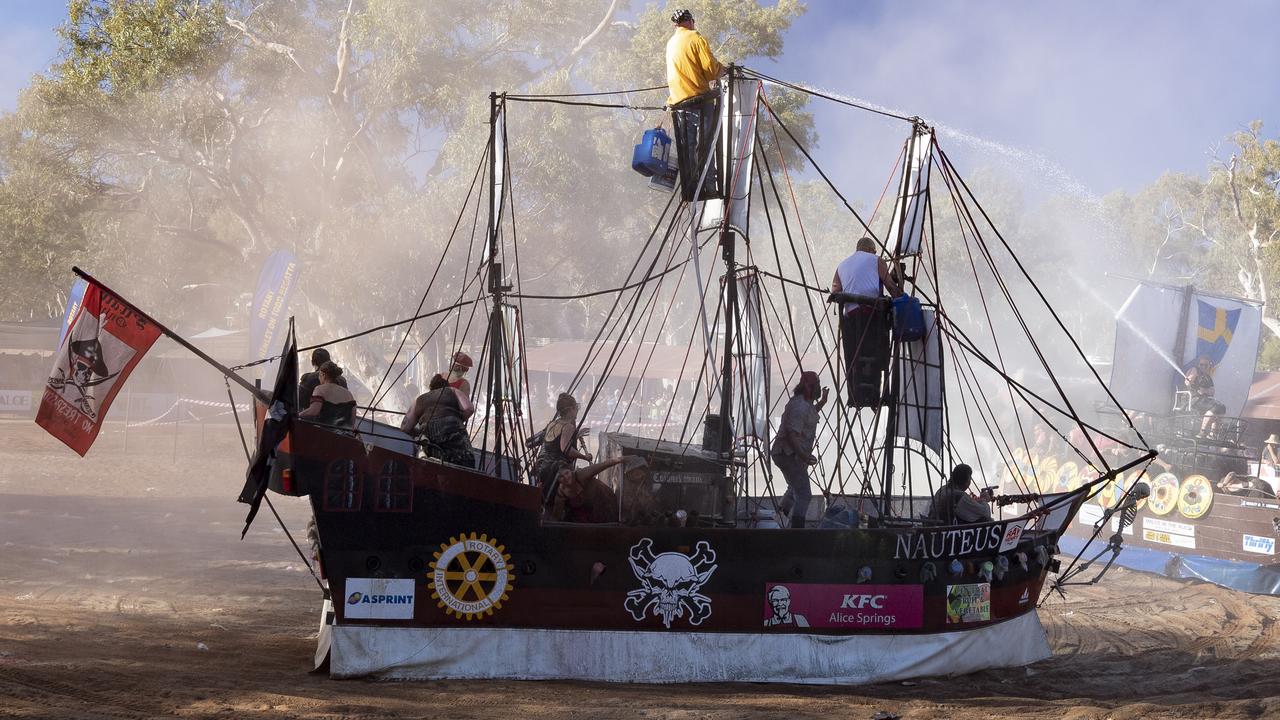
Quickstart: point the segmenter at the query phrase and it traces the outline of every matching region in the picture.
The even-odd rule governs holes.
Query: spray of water
[[[1091,283],[1086,282],[1073,272],[1067,274],[1075,284],[1086,292],[1086,294],[1108,310],[1117,323],[1121,323],[1152,349],[1153,352],[1171,367],[1180,374],[1183,372],[1178,363],[1160,346],[1141,329],[1126,318],[1119,316],[1119,309],[1113,306],[1095,290]]]
[[[1098,195],[1058,164],[1040,154],[981,137],[955,127],[941,123],[933,123],[933,127],[943,135],[971,148],[1004,158],[1012,166],[1031,172],[1055,185],[1091,209],[1099,209],[1101,201]],[[836,99],[881,112],[902,116],[911,116],[909,112],[885,106],[865,99],[849,96],[824,88],[795,83],[797,87],[818,92]]]

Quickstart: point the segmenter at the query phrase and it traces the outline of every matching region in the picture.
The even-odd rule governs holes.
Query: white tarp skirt
[[[722,682],[775,682],[817,684],[865,684],[928,676],[969,673],[988,668],[1022,666],[1051,656],[1047,637],[1035,611],[985,628],[945,633],[843,636],[790,634],[523,629],[476,627],[442,628],[397,628],[346,625],[332,627],[331,676],[339,678],[370,676],[395,680],[488,679],[542,680],[561,679],[645,683]]]

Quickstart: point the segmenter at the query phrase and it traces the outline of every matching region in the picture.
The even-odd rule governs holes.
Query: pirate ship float
[[[600,455],[643,457],[644,467],[607,478],[618,492],[618,523],[582,524],[547,520],[540,489],[529,484],[531,422],[522,343],[522,305],[566,298],[521,292],[508,134],[508,117],[547,101],[599,111],[630,106],[601,97],[491,95],[486,191],[467,198],[460,214],[484,207],[482,289],[445,306],[455,312],[489,311],[471,435],[480,455],[474,468],[418,457],[411,439],[390,425],[365,417],[356,432],[290,418],[288,371],[282,370],[269,411],[262,403],[258,469],[269,469],[273,492],[307,498],[314,513],[315,552],[329,588],[317,656],[336,677],[439,678],[569,678],[640,682],[745,681],[856,683],[1028,664],[1050,654],[1035,608],[1052,573],[1075,574],[1057,558],[1059,538],[1083,502],[1118,474],[1154,457],[1135,431],[1111,436],[1128,454],[1101,454],[1061,385],[1036,389],[1006,373],[1007,356],[1024,355],[1054,374],[1044,350],[1050,336],[1084,363],[1083,354],[958,174],[927,124],[734,67],[720,85],[716,126],[698,150],[699,176],[670,193],[622,286],[605,291],[614,301],[570,390],[594,405],[612,377],[623,383],[635,369],[620,367],[618,349],[629,340],[653,341],[667,325],[682,280],[691,269],[696,321],[689,325],[688,347],[706,356],[675,384],[694,395],[684,411],[672,402],[654,438],[618,432],[628,410],[627,393],[598,436]],[[805,238],[781,149],[786,142],[808,159],[859,235],[867,233],[900,268],[919,322],[895,322],[887,369],[860,364],[853,376],[876,397],[826,406],[819,427],[815,480],[827,508],[844,507],[845,527],[765,528],[776,488],[767,450],[783,397],[801,366],[818,371],[846,397],[835,310],[827,311],[809,237]],[[954,465],[969,459],[989,486],[980,458],[1026,446],[1000,414],[1051,416],[1086,430],[1078,454],[1098,475],[1068,492],[1021,491],[996,503],[1019,501],[1025,511],[974,524],[945,525],[922,517],[931,494]],[[767,88],[809,93],[903,123],[906,138],[891,215],[862,219],[769,104]],[[946,311],[944,288],[961,301],[969,328]],[[948,253],[966,260],[967,276],[938,259]],[[855,237],[823,238],[849,250]],[[722,277],[707,257],[719,253]],[[944,222],[958,230],[940,241]]]
[[[1276,461],[1262,458],[1262,433],[1240,416],[1250,398],[1261,331],[1261,302],[1141,279],[1118,313],[1110,384],[1121,404],[1136,415],[1148,441],[1160,449],[1160,457],[1152,466],[1115,475],[1094,499],[1082,506],[1062,545],[1078,548],[1108,516],[1109,552],[1120,552],[1115,562],[1126,567],[1178,577],[1199,579],[1254,593],[1280,594],[1280,566],[1275,561],[1276,539],[1280,534],[1280,501],[1276,497]],[[1076,462],[1068,450],[1051,442],[1033,453],[1016,452],[1004,472],[1006,481],[1017,475],[1030,485],[1048,492],[1068,492],[1096,475]],[[1183,381],[1183,373],[1202,362],[1213,373],[1216,414],[1209,420]],[[1122,490],[1140,481],[1150,486],[1150,496],[1134,505],[1132,522],[1121,531],[1114,513]],[[1115,419],[1099,413],[1100,424]]]

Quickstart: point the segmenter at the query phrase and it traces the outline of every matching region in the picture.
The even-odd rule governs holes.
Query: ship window
[[[327,511],[358,511],[361,507],[362,479],[355,462],[351,460],[338,460],[331,463],[327,470],[325,480],[324,507]]]
[[[375,503],[375,509],[379,511],[394,512],[409,512],[412,508],[412,484],[408,469],[404,462],[392,459],[383,463],[378,479]]]

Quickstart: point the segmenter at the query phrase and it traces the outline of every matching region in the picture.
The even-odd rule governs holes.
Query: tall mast
[[[503,420],[504,375],[502,364],[504,360],[504,332],[502,319],[504,292],[511,289],[503,284],[503,267],[498,258],[502,204],[500,189],[502,183],[499,177],[499,168],[505,168],[505,163],[500,164],[498,156],[502,149],[499,144],[500,136],[499,122],[503,111],[504,98],[496,93],[490,93],[491,105],[489,151],[490,200],[488,215],[488,288],[492,302],[489,327],[489,386],[488,393],[490,417],[493,421],[494,435],[494,456],[495,468],[501,473],[500,457],[503,451]]]
[[[889,380],[889,389],[885,406],[887,414],[885,435],[881,517],[886,518],[891,517],[892,485],[895,471],[894,458],[898,428],[898,403],[901,390],[901,344],[896,333],[891,333]],[[918,118],[905,147],[903,172],[898,201],[895,208],[897,232],[893,239],[893,253],[889,262],[896,264],[903,251],[903,237],[907,230],[906,220],[913,179],[913,161],[916,145],[921,140],[918,132],[919,122]],[[901,279],[905,291],[906,277]]]
[[[719,173],[719,186],[722,197],[722,224],[720,242],[725,270],[726,291],[725,296],[725,339],[722,367],[720,409],[719,452],[732,454],[732,382],[733,365],[732,352],[737,315],[737,294],[734,233],[729,222],[729,203],[733,197],[729,186],[733,177],[730,166],[734,154],[732,148],[736,138],[731,138],[733,117],[733,100],[738,71],[737,66],[730,64],[726,74],[727,90],[724,94],[723,123],[718,146],[715,151],[720,152]]]

